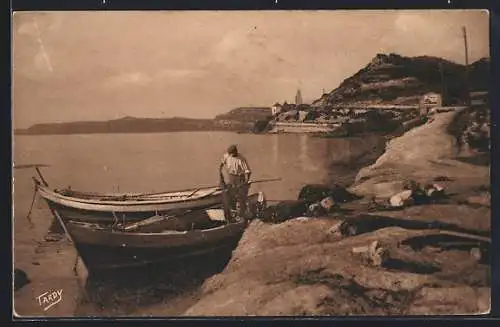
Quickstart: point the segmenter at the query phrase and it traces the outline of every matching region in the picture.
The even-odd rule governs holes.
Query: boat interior
[[[127,223],[120,222],[116,222],[112,224],[101,224],[77,222],[72,222],[92,229],[122,232],[139,233],[160,233],[168,230],[175,231],[206,230],[229,224],[225,218],[223,209],[213,208],[215,209],[196,210],[187,212],[177,215],[156,215],[140,221]]]

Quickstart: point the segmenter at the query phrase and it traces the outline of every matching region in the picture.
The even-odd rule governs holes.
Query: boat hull
[[[126,248],[90,245],[84,244],[77,244],[76,248],[89,273],[93,275],[99,275],[111,272],[117,269],[131,269],[143,266],[147,266],[171,264],[174,269],[177,262],[190,258],[199,257],[213,253],[230,253],[237,245],[240,238],[239,235],[225,238],[223,241],[211,244],[201,244],[194,246],[188,246],[180,248],[171,248],[167,247],[150,249],[146,248]]]
[[[97,274],[120,268],[129,268],[159,264],[171,263],[173,266],[178,260],[205,255],[215,252],[229,252],[237,246],[246,226],[246,222],[242,220],[238,222],[229,224],[219,223],[216,227],[203,230],[195,230],[179,232],[173,231],[154,233],[136,233],[113,231],[109,229],[97,229],[88,224],[72,222],[65,223],[67,230],[70,235],[77,250],[89,273]]]

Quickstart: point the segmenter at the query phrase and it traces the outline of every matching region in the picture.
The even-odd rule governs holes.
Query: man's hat
[[[236,154],[238,152],[237,147],[236,145],[230,145],[228,148],[227,152],[231,154]]]

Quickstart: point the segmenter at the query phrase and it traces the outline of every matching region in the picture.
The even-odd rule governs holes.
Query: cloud
[[[173,82],[185,81],[192,82],[193,79],[205,76],[205,71],[200,69],[164,69],[154,74],[149,74],[142,72],[131,72],[115,75],[105,79],[103,84],[107,88],[119,88],[127,86],[138,86],[142,87],[150,85],[153,86],[163,85],[158,83],[166,80],[170,80]]]
[[[210,47],[206,53],[199,61],[201,67],[208,71],[217,74],[218,78],[225,82],[236,83],[240,83],[249,80],[261,80],[263,75],[280,76],[283,74],[288,74],[296,67],[296,54],[288,52],[286,45],[289,42],[280,40],[283,36],[278,37],[272,29],[255,28],[253,24],[248,24],[224,33]]]
[[[399,14],[394,21],[394,25],[397,30],[401,32],[405,32],[419,31],[419,32],[427,30],[430,28],[434,30],[431,25],[429,27],[429,22],[420,14],[405,13],[403,14]]]
[[[32,36],[36,37],[37,33],[36,29],[33,23],[31,22],[21,23],[20,25],[16,30],[17,34],[22,35]]]
[[[191,78],[200,77],[204,75],[205,74],[205,70],[201,69],[164,69],[159,72],[158,75],[159,78],[167,78],[178,79]]]
[[[249,44],[245,41],[247,36],[239,31],[232,31],[223,36],[220,40],[213,45],[209,52],[208,57],[211,61],[220,62],[225,62],[230,59],[233,59],[234,55],[239,51],[245,48]]]
[[[283,77],[275,77],[270,80],[278,84],[288,84],[297,85],[300,83],[300,79],[297,77],[287,77],[281,76]]]
[[[15,32],[19,35],[36,36],[41,33],[42,34],[57,32],[61,27],[64,21],[65,16],[66,16],[64,12],[59,13],[55,12],[49,13],[23,12],[25,13],[15,12],[13,16],[13,22],[15,27],[16,25]],[[39,30],[38,32],[33,24],[34,19],[38,20]]]
[[[129,85],[145,86],[149,84],[152,80],[149,76],[143,73],[139,72],[133,72],[131,73],[126,73],[118,75],[113,76],[105,80],[104,85],[108,87],[114,88]]]
[[[443,57],[454,60],[455,58],[459,58],[463,48],[463,41],[461,33],[461,25],[456,23],[456,17],[445,12],[434,11],[424,12],[403,12],[398,14],[393,21],[393,30],[380,39],[380,47],[386,52],[394,52],[406,55],[427,55]]]

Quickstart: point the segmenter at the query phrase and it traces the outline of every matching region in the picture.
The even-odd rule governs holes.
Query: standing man
[[[225,204],[225,215],[228,220],[232,219],[231,213],[231,209],[236,209],[236,204],[239,203],[239,216],[244,218],[247,210],[247,202],[251,172],[250,168],[246,159],[239,153],[236,145],[231,145],[222,158],[219,168],[221,186],[226,188],[228,198],[226,198]],[[223,174],[224,171],[227,174]]]

